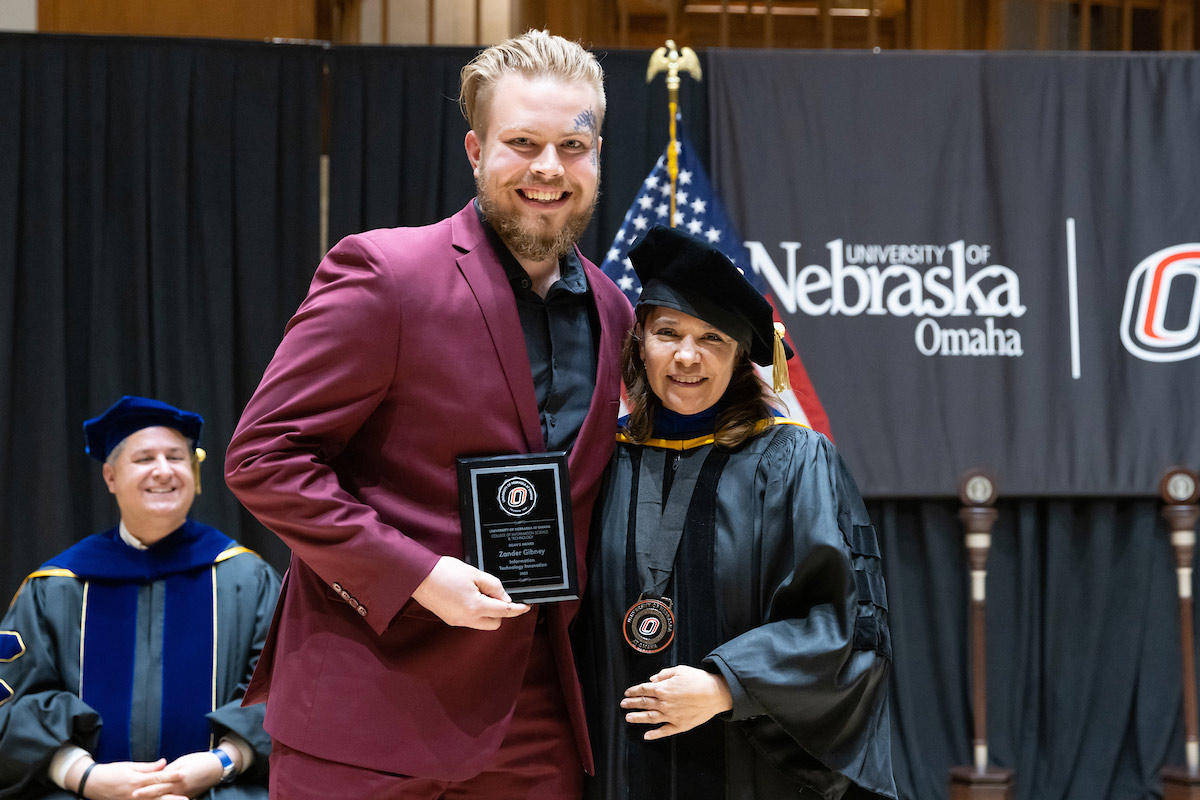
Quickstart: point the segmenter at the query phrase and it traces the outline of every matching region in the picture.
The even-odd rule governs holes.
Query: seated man
[[[266,772],[271,741],[262,728],[263,706],[239,707],[266,636],[280,585],[278,574],[259,557],[213,528],[186,518],[199,487],[201,417],[154,400],[127,396],[84,426],[86,453],[103,462],[102,475],[120,510],[119,526],[86,538],[49,561],[25,580],[0,624],[0,798],[190,798],[215,795],[223,800],[267,797]]]

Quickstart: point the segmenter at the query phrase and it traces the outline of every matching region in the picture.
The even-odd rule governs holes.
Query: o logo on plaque
[[[537,494],[532,483],[521,477],[510,477],[503,482],[498,489],[497,500],[502,510],[511,517],[521,517],[532,511],[537,501]]]

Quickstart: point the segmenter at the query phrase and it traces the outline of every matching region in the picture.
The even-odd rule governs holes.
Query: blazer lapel
[[[591,400],[588,413],[569,458],[569,468],[573,472],[578,468],[575,463],[580,459],[586,459],[592,452],[609,452],[603,449],[595,450],[596,436],[601,435],[606,442],[611,441],[615,432],[616,412],[614,408],[610,417],[606,406],[619,399],[620,373],[620,355],[623,339],[627,332],[621,323],[625,317],[614,303],[618,302],[628,304],[623,295],[617,295],[615,300],[608,294],[596,290],[597,282],[608,280],[599,269],[580,255],[597,310],[597,315],[600,325],[599,355],[597,361],[596,387]],[[607,465],[607,457],[598,464],[601,468]],[[613,352],[618,354],[615,358],[610,356]]]
[[[453,245],[462,252],[457,259],[459,270],[469,285],[478,303],[503,372],[530,452],[542,452],[545,448],[537,410],[537,404],[528,357],[511,287],[497,256],[487,242],[485,233],[479,221],[472,201],[452,219]]]

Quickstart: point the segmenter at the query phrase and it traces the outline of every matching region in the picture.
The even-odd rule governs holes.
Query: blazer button
[[[365,617],[368,612],[365,606],[360,605],[357,607],[357,611],[360,616]]]
[[[349,601],[351,597],[349,593],[345,590],[343,589],[340,594],[343,599],[344,600]]]
[[[336,582],[332,584],[332,588],[336,593],[341,594],[343,590],[341,584]]]

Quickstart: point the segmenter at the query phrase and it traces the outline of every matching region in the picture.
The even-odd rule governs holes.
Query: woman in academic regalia
[[[887,680],[891,650],[877,540],[854,481],[828,438],[777,414],[751,362],[774,365],[780,375],[791,352],[776,332],[769,304],[719,250],[676,230],[656,226],[628,254],[643,285],[635,326],[626,345],[623,375],[632,413],[623,420],[589,555],[589,586],[577,633],[597,765],[586,796],[608,800],[776,800],[789,797],[834,800],[896,796],[891,763]]]

